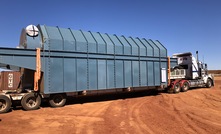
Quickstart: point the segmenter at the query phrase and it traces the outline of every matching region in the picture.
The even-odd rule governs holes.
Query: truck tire
[[[5,113],[9,111],[11,107],[12,103],[10,99],[6,96],[4,95],[0,95],[0,113]]]
[[[28,94],[24,95],[21,101],[21,104],[24,110],[35,110],[39,108],[41,103],[41,96],[40,98],[39,94],[33,93],[26,93]]]
[[[176,82],[173,88],[173,92],[175,93],[179,93],[181,89],[180,84],[178,81],[177,84]]]
[[[189,83],[186,81],[185,81],[182,86],[181,89],[182,92],[185,92],[189,90]]]
[[[50,106],[55,108],[56,107],[61,107],[65,105],[66,101],[66,95],[64,94],[52,94],[54,95],[50,95],[49,102]]]
[[[206,85],[207,88],[211,88],[212,86],[212,80],[210,79],[208,79]]]

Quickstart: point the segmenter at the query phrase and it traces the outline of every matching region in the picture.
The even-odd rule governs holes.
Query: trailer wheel
[[[206,85],[207,88],[211,88],[212,86],[212,80],[210,79],[208,79]]]
[[[6,96],[4,95],[0,95],[0,113],[5,113],[9,111],[11,107],[12,103],[10,99]]]
[[[27,94],[22,98],[21,103],[21,104],[25,111],[26,110],[35,110],[39,108],[41,103],[41,96],[40,98],[39,94],[33,93],[29,93]]]
[[[66,101],[66,95],[64,94],[52,94],[54,95],[50,95],[49,102],[50,106],[53,107],[61,107],[65,105]]]
[[[179,82],[178,82],[176,83],[175,84],[173,90],[174,93],[179,93],[181,89]]]
[[[186,81],[185,81],[182,86],[181,89],[182,92],[185,92],[189,90],[189,83]]]

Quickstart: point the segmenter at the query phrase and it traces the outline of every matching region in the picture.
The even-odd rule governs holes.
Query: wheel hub
[[[30,99],[29,104],[33,104],[34,102],[35,101],[31,100]]]
[[[55,101],[55,103],[59,104],[60,102],[61,104],[62,99],[60,98],[56,98]]]
[[[31,107],[35,106],[35,101],[32,99],[28,100],[28,103],[27,104]]]

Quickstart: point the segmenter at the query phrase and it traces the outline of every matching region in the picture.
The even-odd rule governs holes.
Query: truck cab
[[[186,91],[190,88],[197,87],[207,87],[209,88],[214,85],[214,79],[212,75],[210,74],[208,74],[207,68],[207,64],[203,63],[198,60],[198,51],[196,52],[197,58],[194,57],[191,52],[183,53],[173,54],[172,58],[177,58],[177,65],[172,68],[171,69],[170,78],[171,82],[169,82],[173,85],[169,85],[170,89],[170,92],[172,92],[176,93],[180,91]]]

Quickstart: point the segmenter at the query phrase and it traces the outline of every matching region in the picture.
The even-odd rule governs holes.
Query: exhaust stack
[[[198,51],[196,51],[196,58],[197,64],[198,68],[197,66],[198,72],[197,70],[198,74],[198,77],[202,77],[202,75],[201,71],[202,71],[200,66],[198,54]]]
[[[196,51],[196,55],[197,65],[199,62],[198,51]]]

